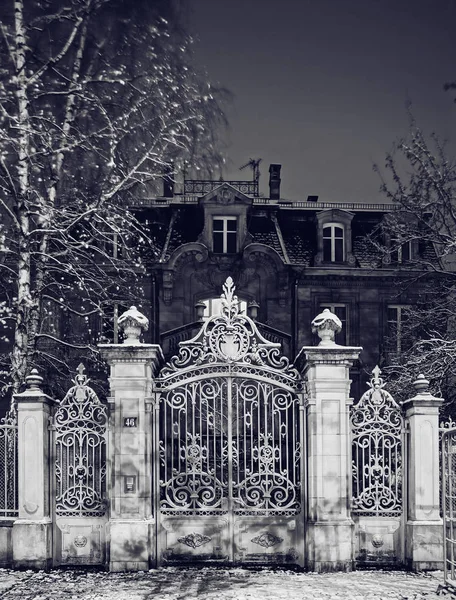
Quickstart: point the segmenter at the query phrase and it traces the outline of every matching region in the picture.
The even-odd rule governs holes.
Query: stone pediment
[[[219,186],[209,192],[199,199],[199,205],[204,207],[213,206],[229,206],[238,205],[251,206],[253,202],[252,198],[242,193],[242,192],[226,182],[221,182]]]

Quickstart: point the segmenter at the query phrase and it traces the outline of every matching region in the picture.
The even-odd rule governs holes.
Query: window
[[[225,216],[223,217],[218,216],[213,218],[213,249],[214,253],[220,254],[224,253],[233,254],[237,252],[237,218]]]
[[[102,314],[101,331],[101,335],[100,339],[104,342],[119,344],[119,338],[118,317],[124,313],[128,308],[126,304],[114,303],[111,305],[105,308],[103,316]]]
[[[345,260],[344,243],[344,230],[342,226],[338,224],[330,223],[323,226],[323,261],[328,262],[342,262]]]
[[[400,354],[406,347],[406,333],[405,328],[407,321],[407,311],[409,307],[406,305],[389,305],[387,308],[387,332],[390,350],[394,353]]]
[[[399,263],[404,263],[410,261],[412,258],[412,241],[408,241],[400,246],[392,252],[391,257],[392,261]]]
[[[206,306],[203,315],[203,320],[205,321],[209,319],[210,317],[221,314],[221,310],[222,306],[220,298],[215,298],[213,299],[207,299],[202,301]],[[247,302],[243,300],[239,300],[239,312],[242,314],[247,314]]]
[[[339,318],[342,324],[342,328],[341,332],[335,335],[335,343],[342,345],[347,345],[349,337],[348,334],[348,320],[347,315],[348,313],[346,304],[336,303],[324,303],[320,305],[321,312],[322,311],[327,308]]]

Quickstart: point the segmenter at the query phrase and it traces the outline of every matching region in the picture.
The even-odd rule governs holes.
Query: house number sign
[[[137,426],[137,417],[124,417],[124,421],[123,423],[124,427],[131,428],[136,428]]]

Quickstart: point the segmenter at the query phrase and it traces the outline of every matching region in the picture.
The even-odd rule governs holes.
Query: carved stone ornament
[[[143,331],[147,331],[149,325],[149,321],[146,316],[139,312],[135,306],[132,306],[118,318],[118,325],[124,332],[125,338],[123,344],[134,345],[140,344],[140,336]]]
[[[183,369],[192,365],[198,366],[206,364],[242,362],[247,365],[260,365],[265,368],[273,369],[276,377],[279,373],[287,378],[288,382],[300,379],[299,373],[290,366],[287,359],[281,355],[280,344],[271,342],[262,336],[253,320],[240,311],[238,299],[234,292],[235,288],[232,277],[228,277],[223,286],[223,292],[221,296],[221,314],[215,315],[205,321],[200,331],[194,338],[180,342],[178,355],[173,357],[161,372],[162,377],[178,373]]]
[[[251,539],[252,542],[266,548],[268,548],[281,543],[284,539],[267,532]]]
[[[81,548],[86,546],[88,541],[86,537],[82,535],[79,535],[74,538],[74,544],[77,548]]]
[[[379,534],[374,534],[372,537],[372,538],[371,542],[375,549],[376,548],[380,548],[384,543],[383,537]]]
[[[196,533],[193,533],[186,536],[178,538],[178,542],[186,545],[194,549],[210,542],[211,538],[205,535],[200,534]]]
[[[323,312],[316,316],[312,322],[312,333],[317,333],[321,340],[318,346],[332,346],[336,345],[334,340],[335,334],[340,332],[342,329],[342,323],[338,317],[328,309],[324,309]]]

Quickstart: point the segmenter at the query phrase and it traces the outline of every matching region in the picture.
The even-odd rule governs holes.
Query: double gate
[[[180,344],[179,354],[165,367],[156,383],[159,405],[156,435],[159,445],[155,468],[158,485],[156,509],[157,521],[157,555],[160,564],[179,561],[246,563],[251,562],[304,564],[303,503],[304,468],[302,435],[304,430],[303,413],[300,409],[299,375],[280,354],[280,346],[267,341],[259,333],[253,321],[241,313],[229,279],[224,287],[221,314],[210,318],[195,338]]]

